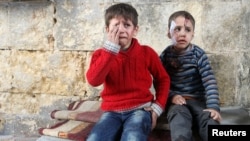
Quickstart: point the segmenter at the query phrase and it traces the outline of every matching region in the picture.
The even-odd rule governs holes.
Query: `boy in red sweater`
[[[156,52],[148,46],[140,44],[137,39],[134,38],[138,31],[138,15],[135,8],[128,4],[121,3],[110,6],[105,12],[105,19],[107,38],[102,47],[94,52],[91,59],[90,66],[86,74],[88,82],[93,86],[98,86],[102,84],[104,87],[101,93],[102,102],[101,109],[105,112],[93,128],[87,140],[88,141],[99,141],[105,139],[105,140],[114,141],[118,140],[125,141],[133,140],[134,141],[146,141],[151,130],[155,127],[157,118],[164,110],[169,92],[170,80],[168,75],[164,69]],[[155,95],[149,90],[154,83]]]

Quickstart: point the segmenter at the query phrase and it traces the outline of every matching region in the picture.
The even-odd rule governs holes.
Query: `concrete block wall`
[[[88,85],[85,79],[85,74],[91,54],[96,48],[100,47],[105,39],[104,24],[104,10],[109,6],[115,3],[124,2],[132,4],[137,10],[139,14],[139,32],[137,37],[142,44],[146,44],[151,46],[159,53],[171,42],[167,37],[167,24],[170,14],[178,10],[187,10],[192,13],[196,20],[195,36],[193,42],[203,48],[208,54],[218,82],[221,101],[222,106],[235,106],[250,107],[249,77],[250,55],[250,23],[250,1],[246,0],[214,0],[212,1],[206,0],[99,0],[21,0],[17,1],[11,0],[1,0],[0,5],[0,106],[0,135],[12,134],[29,136],[38,135],[37,130],[38,128],[51,125],[55,122],[50,119],[50,112],[56,109],[65,109],[69,103],[75,100],[84,99],[97,96],[102,87],[93,88]]]

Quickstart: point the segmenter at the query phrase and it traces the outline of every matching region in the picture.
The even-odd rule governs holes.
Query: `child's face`
[[[115,35],[113,36],[117,36],[118,40],[118,44],[120,45],[122,49],[129,47],[130,44],[133,37],[136,36],[138,29],[138,27],[135,27],[130,19],[126,21],[123,17],[116,17],[112,19],[111,18],[109,26],[106,29],[109,37],[110,37],[109,35],[114,34],[113,30],[114,31],[116,31]]]
[[[194,34],[194,31],[193,26],[190,20],[183,17],[184,16],[178,16],[173,22],[172,20],[171,26],[169,30],[168,36],[172,39],[174,47],[179,50],[185,49],[190,43],[193,38]]]

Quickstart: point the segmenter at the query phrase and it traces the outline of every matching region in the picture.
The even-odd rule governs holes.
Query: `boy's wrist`
[[[158,117],[162,114],[163,111],[161,107],[155,103],[154,102],[151,106],[151,107],[155,113],[156,113]]]
[[[107,40],[106,42],[105,40],[103,47],[108,51],[113,53],[117,53],[115,54],[119,53],[121,47],[118,45],[114,43]]]

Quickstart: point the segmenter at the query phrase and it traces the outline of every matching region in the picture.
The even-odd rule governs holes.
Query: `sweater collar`
[[[138,52],[136,51],[132,51],[135,50],[137,47],[138,49],[139,44],[137,39],[136,38],[132,38],[130,46],[127,50],[120,50],[120,54],[126,55],[130,54],[134,52]]]

